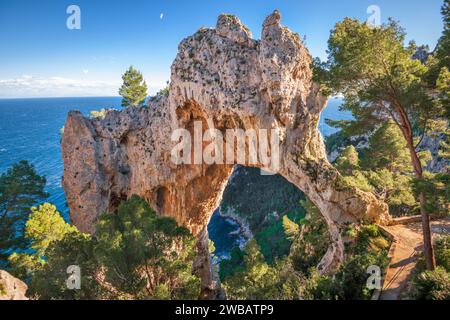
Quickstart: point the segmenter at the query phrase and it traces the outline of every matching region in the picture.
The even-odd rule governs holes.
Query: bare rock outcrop
[[[0,300],[29,300],[25,295],[28,288],[26,284],[22,281],[14,277],[10,274],[4,270],[0,270]]]
[[[62,142],[64,167],[63,186],[66,193],[72,221],[80,230],[93,233],[96,220],[101,212],[114,210],[120,202],[134,194],[140,195],[149,201],[159,213],[173,217],[201,239],[206,240],[206,227],[214,210],[218,206],[225,186],[235,164],[264,168],[280,174],[304,192],[318,207],[328,223],[332,244],[319,266],[322,272],[332,271],[345,259],[343,230],[350,224],[366,219],[383,223],[390,219],[387,206],[373,195],[344,185],[336,169],[327,160],[323,141],[318,129],[318,121],[327,99],[319,93],[319,86],[312,81],[311,56],[298,36],[280,24],[280,14],[276,11],[264,21],[261,40],[252,40],[250,31],[234,16],[220,15],[216,29],[202,29],[181,42],[178,54],[172,66],[169,96],[153,98],[147,108],[129,108],[122,111],[109,111],[104,119],[88,119],[78,112],[69,112]],[[171,138],[176,130],[184,129],[195,137],[196,122],[201,124],[200,139],[212,132],[226,133],[227,129],[238,129],[270,132],[269,137],[279,136],[279,150],[269,145],[269,154],[279,153],[279,161],[276,165],[262,161],[260,156],[256,162],[247,157],[242,161],[219,163],[195,162],[195,141],[192,141],[192,153],[183,156],[193,160],[191,164],[173,162],[173,151],[180,142]],[[205,241],[199,241],[200,250],[205,253],[199,267],[206,287],[210,281],[209,262]],[[203,141],[200,146],[202,152],[207,152],[210,143]],[[237,150],[233,143],[229,150]]]

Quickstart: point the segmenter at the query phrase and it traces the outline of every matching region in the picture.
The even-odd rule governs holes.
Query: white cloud
[[[120,82],[110,81],[82,80],[73,79],[61,77],[37,77],[28,75],[24,75],[18,78],[0,80],[0,97],[5,98],[34,97],[56,97],[79,96],[106,96],[117,95]]]
[[[85,74],[87,74],[89,71],[90,70],[84,69],[82,72]]]

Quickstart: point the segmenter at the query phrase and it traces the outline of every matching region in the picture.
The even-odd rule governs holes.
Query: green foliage
[[[45,263],[45,260],[40,257],[40,256],[36,254],[16,253],[12,253],[8,258],[11,268],[10,273],[14,276],[27,282],[29,282],[31,278],[35,273],[37,271],[41,269]]]
[[[338,296],[337,292],[336,283],[332,277],[320,275],[318,271],[314,268],[310,268],[309,275],[304,284],[304,300],[338,300]]]
[[[439,60],[442,61],[442,65],[450,69],[450,0],[445,0],[441,10],[442,15],[444,24],[444,29],[443,34],[438,43],[438,46],[436,51],[436,55]]]
[[[221,210],[225,214],[228,207],[233,208],[236,214],[247,222],[250,230],[253,234],[258,243],[267,262],[271,264],[275,262],[276,258],[280,258],[289,254],[289,249],[291,245],[291,241],[286,237],[283,226],[283,216],[288,215],[290,220],[298,224],[304,216],[304,209],[299,205],[299,201],[304,198],[303,193],[296,187],[288,182],[282,177],[278,175],[272,176],[264,176],[260,174],[260,170],[252,168],[238,167],[239,174],[236,174],[225,190],[222,201]]]
[[[134,299],[193,299],[199,297],[199,279],[192,274],[192,266],[195,255],[195,239],[187,229],[178,226],[172,218],[158,216],[143,199],[134,196],[120,205],[116,214],[105,214],[101,216],[97,226],[97,233],[98,243],[95,249],[96,255],[105,270],[105,280],[109,283],[125,297],[129,296]]]
[[[425,207],[427,211],[435,214],[439,214],[445,216],[450,214],[450,174],[444,174],[440,173],[434,174],[428,173],[421,179],[413,179],[413,189],[415,194],[418,195],[422,192],[426,198]]]
[[[426,78],[430,86],[434,87],[440,73],[443,68],[450,69],[450,0],[445,0],[441,10],[444,26],[443,34],[439,40],[435,50],[435,55],[429,60],[430,70]]]
[[[430,64],[425,64],[412,58],[417,49],[414,44],[404,48],[405,31],[395,22],[390,19],[389,23],[378,28],[373,28],[357,20],[346,18],[342,22],[337,23],[329,38],[328,47],[328,62],[315,61],[315,79],[320,82],[325,93],[343,93],[345,100],[342,109],[352,112],[354,120],[334,122],[334,125],[341,128],[346,136],[361,135],[372,131],[382,125],[372,140],[373,150],[368,152],[367,161],[377,165],[370,170],[386,169],[394,174],[407,169],[406,162],[407,153],[405,147],[409,150],[410,161],[414,168],[415,174],[420,177],[423,173],[423,165],[418,159],[420,155],[416,150],[415,136],[434,133],[437,128],[436,124],[442,122],[446,109],[444,101],[436,94],[434,84],[430,90],[430,84],[425,80],[430,70]],[[399,205],[399,198],[410,199],[407,186],[402,186],[402,196],[398,196],[394,204]],[[374,186],[389,201],[389,190],[385,190],[387,186]],[[445,72],[439,83],[445,87],[446,78]],[[386,123],[386,119],[391,119],[400,131],[394,129],[392,123]],[[422,212],[426,212],[422,202]],[[356,183],[363,184],[360,178]],[[375,162],[373,156],[379,158]],[[401,136],[405,142],[401,143]],[[381,181],[379,178],[372,181]],[[448,15],[448,2],[446,6]],[[444,90],[449,91],[447,86]]]
[[[361,151],[362,154],[361,161],[357,150],[352,146],[348,147],[337,159],[335,165],[338,170],[343,174],[342,183],[349,187],[356,187],[362,190],[375,193],[379,197],[388,203],[390,207],[391,214],[396,215],[400,215],[406,213],[413,214],[418,206],[412,187],[412,183],[414,179],[410,162],[410,156],[404,139],[398,127],[392,122],[387,122],[379,127],[369,138],[369,147]]]
[[[330,300],[365,300],[370,299],[372,292],[366,286],[369,275],[367,272],[368,266],[378,266],[383,270],[388,264],[388,253],[389,243],[381,236],[377,227],[373,225],[368,225],[358,231],[355,245],[351,248],[347,248],[349,257],[350,257],[333,276],[321,276],[314,272],[311,272],[310,276],[305,286],[305,297],[309,299]]]
[[[55,206],[49,203],[44,203],[46,204],[31,208],[31,215],[26,223],[25,236],[32,241],[31,248],[43,256],[46,250],[51,243],[62,240],[66,234],[76,231],[76,228],[66,223],[58,211],[57,211]]]
[[[350,136],[366,133],[385,121],[386,117],[394,115],[397,120],[400,114],[416,114],[414,119],[402,119],[406,121],[413,121],[419,128],[427,128],[427,119],[435,117],[441,111],[431,107],[431,101],[422,78],[427,71],[427,67],[417,60],[411,59],[415,49],[413,46],[405,48],[403,44],[406,36],[404,30],[395,22],[391,20],[380,28],[372,28],[366,24],[346,17],[343,22],[337,23],[328,41],[328,62],[322,63],[316,60],[315,67],[315,79],[321,83],[327,93],[342,93],[346,99],[342,109],[353,112],[354,120],[342,121],[336,124],[344,130],[345,134]]]
[[[436,265],[442,267],[448,272],[450,272],[450,235],[446,235],[438,238],[435,243],[435,247]],[[423,258],[423,254],[421,252],[417,265],[416,270],[416,274],[420,274],[421,272],[425,271],[425,262]]]
[[[263,226],[254,236],[254,237],[261,249],[261,251],[268,263],[272,265],[275,263],[276,259],[283,258],[288,255],[293,241],[287,236],[285,226],[283,224],[285,217],[297,225],[304,214],[300,211],[302,213],[295,212],[284,215],[281,219],[277,216],[271,215],[269,214],[266,218]]]
[[[122,75],[123,83],[118,93],[123,97],[122,104],[123,107],[140,107],[144,104],[147,94],[147,86],[145,81],[143,78],[142,73],[130,66],[128,70]]]
[[[438,106],[444,108],[444,113],[443,117],[447,120],[445,123],[448,123],[450,116],[450,74],[449,67],[443,67],[440,72],[438,78],[436,82],[436,88],[438,92],[438,98],[436,102]],[[448,131],[449,131],[448,127],[444,130],[446,135],[449,135]]]
[[[415,274],[412,281],[412,287],[408,295],[408,297],[412,299],[429,300],[450,300],[450,235],[440,237],[436,242],[435,247],[436,263],[438,267],[435,271],[425,271],[425,262],[422,255],[418,262]]]
[[[436,261],[437,265],[438,265],[442,267],[448,272],[450,272],[450,235],[446,235],[448,236],[443,236],[436,241],[435,246]]]
[[[355,138],[357,137],[352,137],[352,139],[351,139],[343,134],[342,130],[339,130],[339,131],[329,136],[325,137],[325,141],[326,149],[327,153],[330,154],[334,152],[339,152],[344,148],[351,145],[356,145],[358,144],[360,139]],[[328,122],[330,121],[325,120]]]
[[[244,253],[239,247],[235,247],[231,250],[230,255],[230,259],[224,259],[220,261],[219,274],[221,282],[222,281],[223,281],[227,278],[235,274],[244,270]]]
[[[383,269],[388,265],[387,253],[390,245],[388,241],[382,237],[377,227],[373,225],[368,225],[358,229],[356,234],[355,245],[348,249],[349,258],[334,276],[320,276],[317,272],[315,267],[325,253],[330,243],[326,226],[317,209],[309,201],[304,204],[308,211],[308,215],[304,222],[302,235],[295,242],[289,259],[278,261],[272,266],[266,263],[257,242],[253,240],[248,243],[244,252],[240,252],[239,257],[234,257],[239,264],[239,269],[221,279],[228,298],[241,300],[268,299],[324,299],[328,300],[343,299],[370,299],[372,292],[366,286],[369,275],[367,271],[369,266],[376,265]]]
[[[94,242],[90,236],[79,232],[75,227],[70,225],[64,221],[53,205],[46,203],[40,206],[32,208],[32,213],[26,223],[25,234],[31,245],[32,253],[15,253],[9,257],[12,266],[13,274],[29,282],[29,288],[28,295],[37,299],[95,299],[103,296],[99,294],[102,290],[95,278],[99,268],[95,261],[93,251]],[[68,277],[67,268],[72,265],[80,266],[82,273],[81,281],[82,285],[81,290],[68,290],[66,283]]]
[[[349,175],[355,170],[359,169],[359,163],[360,161],[358,152],[355,147],[351,145],[343,150],[340,155],[335,164],[337,169],[342,173],[348,175]]]
[[[409,151],[402,133],[396,124],[392,121],[388,121],[382,125],[370,136],[369,141],[370,148],[365,153],[365,167],[371,170],[387,169],[389,171],[394,173],[401,172],[411,172],[412,170]]]
[[[352,174],[347,176],[345,175],[341,178],[341,182],[345,187],[350,188],[357,188],[361,190],[369,192],[373,191],[373,187],[368,181],[365,172],[357,171],[353,171]]]
[[[67,234],[76,232],[76,228],[66,223],[53,205],[47,203],[31,209],[31,213],[25,226],[25,238],[30,241],[33,253],[14,253],[8,258],[12,268],[12,273],[19,278],[26,279],[35,272],[41,268],[45,263],[44,259],[47,249],[51,244],[62,240]]]
[[[450,273],[444,269],[440,267],[433,271],[425,271],[421,273],[413,279],[412,284],[413,289],[410,294],[410,297],[417,300],[450,300]]]
[[[213,255],[214,254],[216,250],[215,245],[213,241],[209,239],[208,241],[208,245],[209,253]]]
[[[410,174],[394,173],[386,169],[375,171],[366,171],[365,173],[369,184],[374,187],[372,191],[382,199],[386,201],[389,206],[392,215],[400,215],[405,213],[414,214],[418,205],[412,189],[413,176]]]
[[[8,267],[7,258],[10,252],[25,250],[28,246],[27,240],[24,235],[25,222],[27,218],[31,206],[43,200],[48,196],[44,191],[46,179],[38,175],[35,170],[34,166],[25,161],[21,161],[14,165],[5,173],[0,176],[0,267]]]
[[[252,168],[238,167],[239,174],[236,174],[233,180],[227,187],[224,193],[222,203],[222,212],[226,212],[226,208],[230,207],[234,208],[237,214],[246,219],[249,224],[251,230],[255,233],[264,225],[266,216],[271,213],[276,212],[280,215],[302,209],[298,202],[303,199],[303,194],[298,188],[288,182],[282,177],[278,175],[272,176],[267,176],[261,175],[259,169]]]
[[[308,199],[301,202],[307,213],[306,217],[301,221],[302,227],[301,237],[298,237],[293,243],[289,257],[293,267],[297,271],[307,275],[311,267],[316,267],[325,254],[331,242],[329,238],[329,232],[325,220],[317,207]]]
[[[278,262],[275,266],[271,266],[266,263],[263,255],[261,254],[260,249],[255,240],[248,242],[245,251],[242,271],[237,272],[224,280],[223,285],[228,299],[235,300],[266,300],[299,299],[301,295],[301,286],[300,280],[295,274],[289,264],[282,262]]]
[[[200,283],[198,278],[192,274],[192,266],[195,255],[195,238],[191,236],[187,229],[179,227],[173,219],[158,216],[143,199],[133,196],[130,200],[123,202],[116,213],[103,214],[98,222],[95,239],[64,222],[54,206],[46,204],[34,209],[26,225],[26,235],[31,241],[34,254],[14,254],[10,259],[17,273],[25,278],[32,277],[29,281],[29,294],[36,299],[188,299],[198,298],[200,291]],[[68,277],[67,268],[72,265],[79,266],[81,270],[81,290],[68,290],[66,283]]]
[[[50,244],[46,251],[46,261],[43,267],[34,272],[30,283],[28,294],[35,299],[52,300],[86,300],[115,298],[115,291],[102,281],[102,270],[96,259],[94,252],[95,241],[88,235],[75,231],[66,234],[62,240]],[[72,265],[80,267],[81,273],[81,290],[69,290],[67,287],[67,280],[69,276],[67,272],[67,268]]]
[[[343,94],[345,99],[341,109],[352,112],[353,120],[345,121],[332,121],[331,124],[342,129],[345,136],[356,136],[369,133],[377,129],[370,141],[371,149],[363,152],[363,172],[354,171],[350,175],[344,167],[342,171],[346,176],[342,179],[344,185],[354,186],[373,191],[388,202],[391,210],[394,214],[415,213],[419,206],[413,199],[411,169],[417,177],[422,177],[425,161],[430,159],[430,153],[417,152],[417,146],[424,135],[443,135],[442,152],[444,156],[448,150],[449,133],[448,128],[448,118],[449,76],[441,63],[448,58],[448,51],[440,49],[438,54],[425,63],[413,57],[418,47],[412,42],[407,48],[403,45],[406,37],[405,31],[393,20],[376,29],[354,19],[346,18],[341,22],[337,23],[330,36],[328,43],[328,62],[322,62],[316,59],[314,65],[314,78],[321,84],[323,92],[327,94]],[[448,32],[448,0],[443,8],[445,29],[440,46],[444,49]],[[421,212],[427,213],[434,201],[426,197],[426,203],[420,202]],[[418,184],[426,184],[420,178]],[[406,162],[409,157],[410,165]],[[429,81],[434,77],[436,81]]]

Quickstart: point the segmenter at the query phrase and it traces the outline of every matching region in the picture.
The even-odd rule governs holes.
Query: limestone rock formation
[[[7,272],[0,269],[0,300],[29,300],[25,295],[28,288],[26,284],[20,280],[14,277]]]
[[[206,227],[214,210],[219,204],[222,193],[236,161],[228,164],[176,164],[170,154],[179,141],[171,141],[172,134],[179,128],[187,129],[194,136],[196,120],[202,123],[202,134],[213,127],[223,134],[228,129],[258,130],[266,129],[280,137],[279,152],[279,166],[274,170],[303,191],[320,209],[328,224],[332,245],[319,266],[322,272],[333,270],[345,259],[343,230],[348,224],[367,219],[383,222],[389,219],[388,208],[373,195],[344,185],[338,172],[327,160],[323,141],[318,129],[318,121],[327,99],[319,93],[319,86],[312,82],[311,56],[298,36],[280,24],[280,14],[276,11],[265,20],[260,41],[252,39],[250,31],[234,16],[220,15],[215,29],[202,29],[181,42],[178,54],[172,66],[169,95],[152,99],[147,108],[129,108],[122,111],[109,111],[104,119],[88,119],[78,112],[70,112],[65,127],[62,145],[64,167],[63,186],[66,193],[72,221],[83,232],[94,232],[94,225],[101,212],[114,210],[122,200],[136,194],[148,200],[160,214],[171,216],[202,239],[206,239]],[[209,258],[205,241],[199,241],[203,262],[198,264],[205,288],[210,281]],[[259,160],[255,163],[247,159],[239,164],[267,169],[267,164]],[[208,143],[201,143],[202,150],[206,150]],[[271,154],[276,151],[270,146]]]

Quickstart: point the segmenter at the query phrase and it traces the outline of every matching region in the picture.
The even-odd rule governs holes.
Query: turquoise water
[[[240,234],[240,226],[235,222],[231,219],[222,217],[217,209],[213,215],[208,226],[208,231],[210,239],[214,242],[215,250],[214,255],[220,259],[224,259],[229,258],[229,254],[232,248],[238,246],[242,247],[247,240],[245,237]]]
[[[50,195],[47,201],[53,203],[67,220],[68,212],[64,193],[61,186],[62,166],[60,143],[60,130],[64,125],[68,111],[76,109],[87,115],[92,110],[98,110],[104,108],[115,108],[120,109],[121,101],[120,97],[96,97],[92,98],[56,98],[34,99],[0,99],[0,173],[4,172],[13,164],[21,160],[27,160],[35,165],[38,174],[46,176],[47,180],[46,188]],[[216,213],[212,218],[209,227],[210,238],[215,242],[217,256],[226,257],[231,249],[242,244],[243,238],[238,234],[239,227],[233,221],[224,218]],[[321,118],[319,128],[324,135],[328,135],[337,131],[325,124],[324,118],[336,119],[348,119],[350,115],[342,113],[338,110],[341,100],[337,99],[330,101]]]

